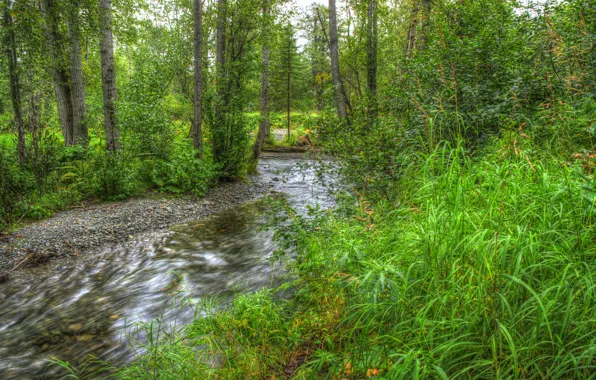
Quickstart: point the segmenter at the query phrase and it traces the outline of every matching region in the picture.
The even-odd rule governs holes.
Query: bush
[[[197,197],[202,197],[217,178],[218,174],[217,167],[197,158],[196,153],[187,141],[182,143],[178,143],[168,160],[157,160],[154,165],[151,174],[152,180],[159,190],[174,193],[190,192]]]
[[[35,181],[31,172],[20,167],[17,159],[16,152],[12,149],[4,149],[4,146],[0,146],[0,229],[4,229],[14,222],[16,217],[24,212],[27,206],[23,203],[26,198],[35,188]]]
[[[121,152],[114,153],[106,151],[101,151],[92,158],[91,168],[93,174],[91,186],[92,193],[103,200],[122,200],[136,193],[142,191],[142,185],[138,179],[131,159]]]

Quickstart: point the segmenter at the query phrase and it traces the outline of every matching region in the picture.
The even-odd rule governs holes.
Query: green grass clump
[[[596,259],[595,188],[592,176],[553,158],[530,158],[516,146],[501,146],[497,153],[475,161],[461,148],[442,147],[430,155],[412,157],[404,179],[398,186],[401,196],[399,202],[370,204],[361,195],[350,217],[330,213],[310,221],[297,217],[283,236],[299,249],[293,268],[298,279],[286,286],[293,289],[291,298],[276,299],[274,290],[238,297],[230,307],[202,314],[183,332],[181,339],[160,345],[168,354],[145,356],[122,372],[151,368],[183,378],[274,378],[286,376],[297,378],[472,379],[534,379],[591,378],[596,371]],[[178,353],[181,361],[162,362],[167,356]],[[198,348],[193,355],[183,355],[192,347]]]
[[[361,199],[357,222],[334,218],[330,228],[306,239],[317,242],[304,251],[300,271],[330,276],[334,269],[346,274],[335,285],[346,293],[347,310],[343,320],[344,335],[338,344],[345,349],[325,353],[334,355],[325,363],[330,373],[340,374],[346,361],[363,377],[370,368],[378,369],[388,378],[589,378],[596,366],[596,295],[595,289],[596,257],[594,203],[586,202],[586,183],[569,168],[556,162],[532,162],[520,155],[500,155],[494,159],[474,162],[460,149],[442,149],[425,159],[404,187],[400,207],[373,208]]]

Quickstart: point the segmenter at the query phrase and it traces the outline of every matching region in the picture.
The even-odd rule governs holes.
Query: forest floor
[[[258,198],[271,189],[271,183],[250,180],[246,182],[223,183],[211,189],[205,197],[199,200],[190,196],[176,198],[158,193],[148,193],[143,196],[127,201],[88,205],[58,213],[48,220],[36,222],[13,232],[9,235],[0,236],[0,273],[6,273],[14,268],[19,269],[51,260],[84,254],[106,244],[125,241],[140,233],[161,230],[173,225],[201,218]]]

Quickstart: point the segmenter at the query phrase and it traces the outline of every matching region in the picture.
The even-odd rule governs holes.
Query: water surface
[[[78,366],[89,353],[103,360],[118,361],[132,357],[133,351],[127,343],[127,335],[133,322],[161,318],[170,322],[183,323],[192,319],[192,310],[172,307],[178,293],[182,290],[193,299],[231,294],[237,291],[252,291],[284,282],[285,271],[271,264],[270,257],[276,248],[271,232],[261,228],[266,221],[262,207],[258,202],[251,202],[204,219],[176,226],[166,230],[135,236],[128,242],[107,247],[97,254],[84,255],[72,261],[52,263],[34,269],[19,272],[12,281],[0,286],[0,379],[55,378],[57,369],[52,367],[47,368],[47,358],[54,356]],[[313,168],[304,169],[304,161],[267,158],[259,163],[259,173],[251,180],[271,183],[276,191],[284,194],[292,206],[304,214],[309,205],[329,206],[330,200],[326,188],[319,182]]]

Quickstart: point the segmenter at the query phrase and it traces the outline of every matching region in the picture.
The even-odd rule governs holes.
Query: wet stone
[[[88,334],[84,334],[86,335],[80,335],[76,337],[76,339],[78,342],[83,343],[89,342],[95,338],[95,336]]]
[[[83,324],[79,323],[69,324],[68,328],[70,331],[77,332],[83,329]]]

